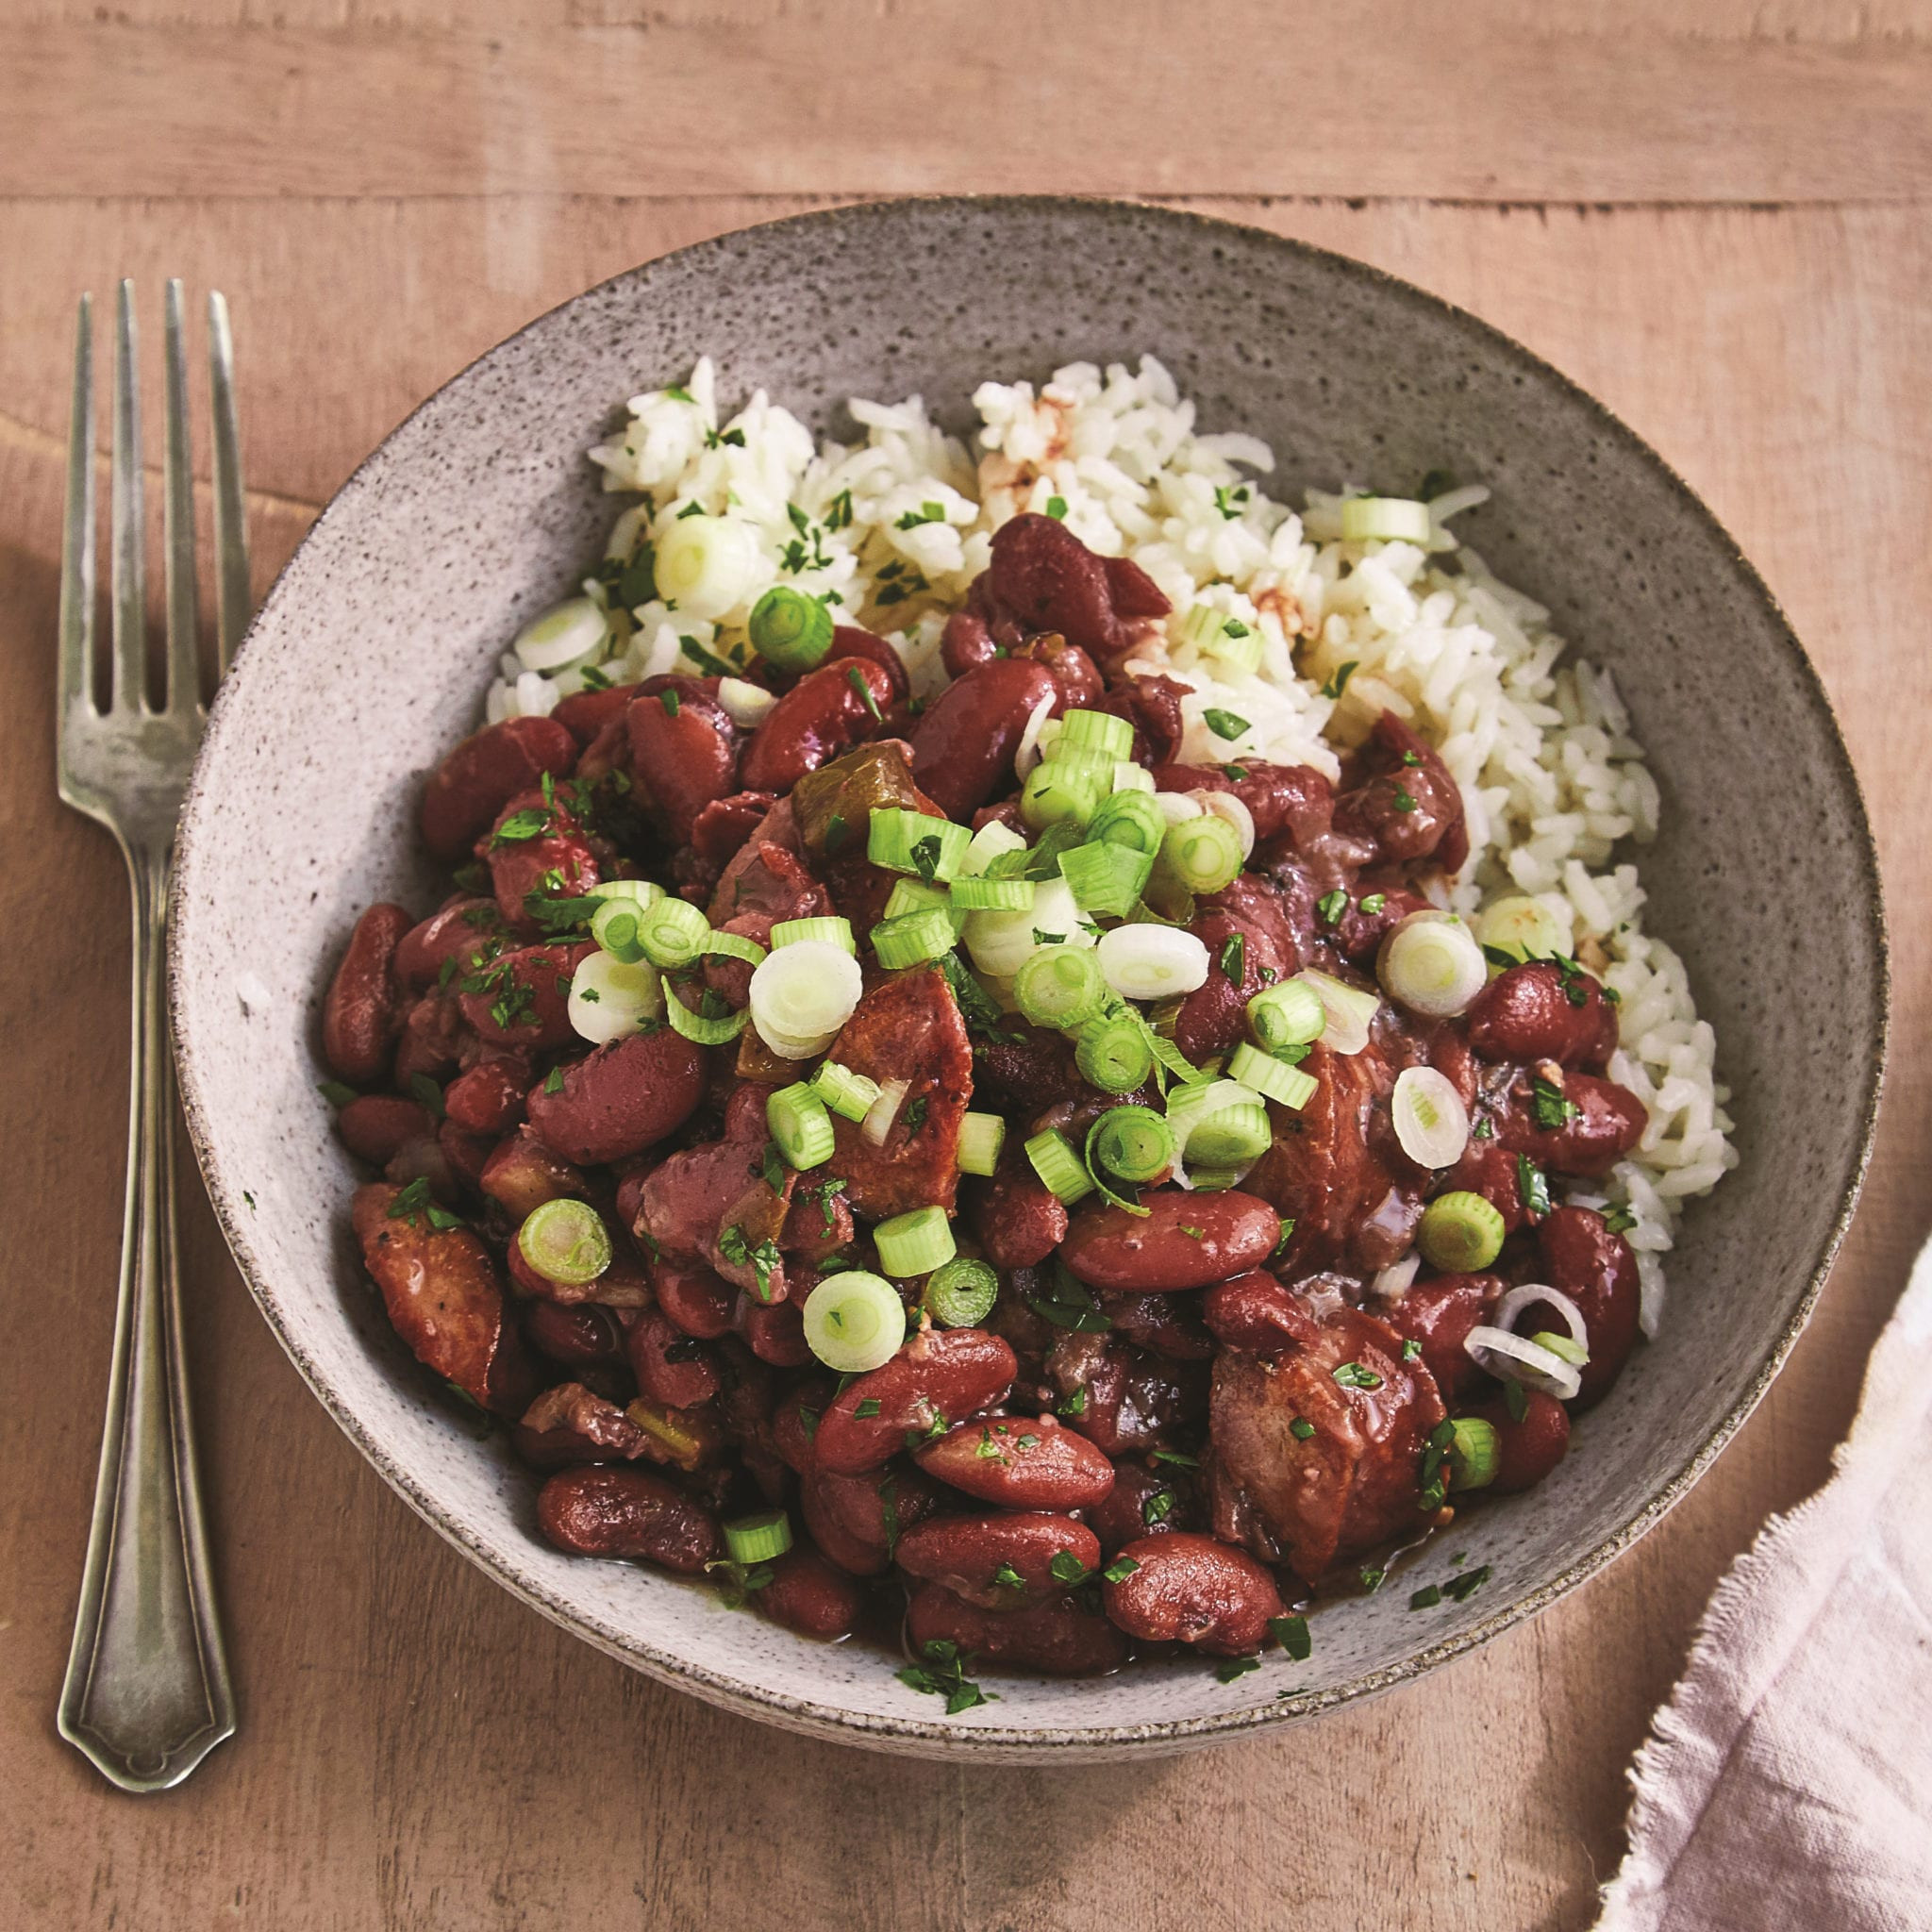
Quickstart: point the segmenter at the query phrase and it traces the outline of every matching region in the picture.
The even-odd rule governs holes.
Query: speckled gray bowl
[[[1819,682],[1763,586],[1720,526],[1649,449],[1565,379],[1474,318],[1351,261],[1258,233],[1139,206],[1008,200],[895,204],[802,217],[689,249],[582,294],[490,353],[411,415],[333,500],[267,600],[216,708],[180,829],[174,930],[174,1005],[186,1107],[218,1215],[262,1311],[317,1395],[384,1475],[428,1522],[530,1605],[625,1662],[745,1714],[848,1741],[924,1754],[1094,1756],[1175,1748],[1292,1721],[1424,1674],[1573,1588],[1646,1530],[1695,1481],[1762,1393],[1807,1316],[1845,1223],[1868,1149],[1885,1034],[1885,962],[1875,860],[1856,782]],[[326,974],[358,908],[385,896],[428,907],[436,890],[407,832],[423,772],[468,728],[503,641],[580,573],[613,514],[583,456],[628,396],[713,356],[726,397],[759,387],[826,426],[846,396],[920,393],[958,425],[974,382],[1155,351],[1213,425],[1258,432],[1278,453],[1276,490],[1347,476],[1399,485],[1436,466],[1490,482],[1496,497],[1462,526],[1505,576],[1542,599],[1581,651],[1615,669],[1662,787],[1669,835],[1643,859],[1656,926],[1683,951],[1735,1098],[1742,1168],[1687,1218],[1666,1329],[1577,1431],[1572,1456],[1533,1496],[1476,1511],[1457,1543],[1493,1576],[1468,1603],[1410,1615],[1403,1591],[1321,1609],[1307,1665],[1274,1660],[1225,1686],[1198,1662],[1139,1669],[1103,1682],[998,1681],[999,1701],[949,1721],[865,1648],[818,1648],[644,1569],[562,1557],[534,1537],[531,1479],[425,1385],[359,1275],[345,1223],[352,1174],[317,1092],[316,1022]]]

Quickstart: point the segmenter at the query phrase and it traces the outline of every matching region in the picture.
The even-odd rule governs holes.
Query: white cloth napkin
[[[1932,1248],[1927,1248],[1873,1355],[1851,1437],[1836,1453],[1833,1479],[1787,1517],[1774,1517],[1713,1596],[1684,1674],[1634,1764],[1628,1857],[1605,1892],[1598,1932],[1927,1932],[1932,1926]]]

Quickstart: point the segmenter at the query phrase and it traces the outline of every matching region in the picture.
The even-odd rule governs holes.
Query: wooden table
[[[1852,1412],[1863,1360],[1926,1226],[1932,1133],[1932,814],[1925,774],[1932,371],[1932,6],[1925,0],[1630,0],[1615,10],[1521,0],[1368,9],[1045,1],[626,0],[12,0],[0,10],[0,708],[21,729],[0,779],[9,855],[0,883],[12,993],[0,1009],[0,1226],[7,1230],[0,1388],[0,1919],[10,1927],[559,1927],[567,1924],[875,1927],[1582,1926],[1620,1850],[1626,1761],[1675,1675],[1711,1585],[1766,1518],[1816,1487]],[[139,276],[154,340],[163,274],[226,290],[237,316],[251,525],[261,587],[360,456],[419,398],[507,331],[588,283],[670,248],[827,199],[943,189],[1072,190],[1169,197],[1350,252],[1415,280],[1507,328],[1602,396],[1700,488],[1783,598],[1837,702],[1878,829],[1896,944],[1898,1044],[1867,1202],[1812,1326],[1760,1411],[1696,1492],[1643,1545],[1552,1611],[1421,1685],[1308,1729],[1176,1760],[1041,1773],[915,1764],[789,1739],[643,1681],[528,1615],[409,1517],[310,1401],[250,1305],[196,1191],[185,1205],[192,1356],[242,1729],[178,1792],[139,1801],[114,1794],[53,1732],[96,1452],[121,1198],[126,954],[120,864],[103,835],[55,803],[50,695],[69,335],[75,292]]]

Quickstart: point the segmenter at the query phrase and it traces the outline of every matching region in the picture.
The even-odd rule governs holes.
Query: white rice
[[[1669,944],[1645,933],[1637,867],[1613,861],[1622,843],[1647,844],[1658,832],[1659,796],[1609,673],[1568,658],[1541,607],[1496,579],[1447,526],[1454,514],[1487,500],[1481,486],[1446,487],[1432,498],[1429,544],[1341,541],[1341,494],[1311,491],[1299,512],[1268,497],[1254,479],[1273,472],[1272,451],[1252,435],[1195,433],[1193,406],[1151,356],[1137,368],[1070,364],[1044,385],[983,383],[973,397],[983,424],[974,453],[933,425],[918,396],[892,407],[853,400],[862,443],[816,445],[807,427],[760,391],[731,418],[720,417],[711,361],[701,358],[686,385],[633,397],[622,440],[591,450],[610,491],[637,497],[614,528],[608,555],[621,558],[691,505],[753,525],[765,567],[741,606],[713,624],[691,623],[656,601],[610,616],[610,637],[591,661],[613,683],[745,656],[748,609],[774,581],[837,598],[840,616],[891,638],[923,693],[944,682],[937,647],[944,619],[989,560],[991,533],[1017,512],[1053,510],[1094,551],[1133,558],[1183,614],[1197,602],[1244,621],[1262,640],[1262,663],[1251,676],[1157,641],[1129,663],[1188,683],[1182,759],[1217,762],[1243,755],[1313,766],[1330,776],[1385,708],[1414,723],[1439,748],[1463,791],[1474,852],[1447,901],[1466,913],[1505,893],[1534,894],[1570,929],[1575,953],[1621,995],[1622,1044],[1610,1071],[1651,1109],[1642,1142],[1600,1191],[1571,1190],[1575,1202],[1627,1202],[1643,1288],[1642,1325],[1655,1334],[1663,1298],[1663,1264],[1686,1199],[1707,1191],[1737,1160],[1709,1026],[1698,1019],[1682,962]],[[582,663],[544,676],[508,652],[486,703],[489,720],[547,709],[584,682]],[[1239,741],[1216,737],[1205,721],[1217,708],[1249,721]],[[1324,692],[1353,663],[1339,701]]]

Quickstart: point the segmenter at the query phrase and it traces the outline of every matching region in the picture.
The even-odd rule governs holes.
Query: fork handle
[[[192,1442],[180,1327],[173,1121],[175,1086],[163,996],[167,856],[125,845],[132,888],[134,955],[130,1118],[124,1232],[110,1385],[81,1598],[58,1715],[58,1730],[121,1789],[142,1793],[175,1785],[235,1728],[233,1699],[214,1601]]]

